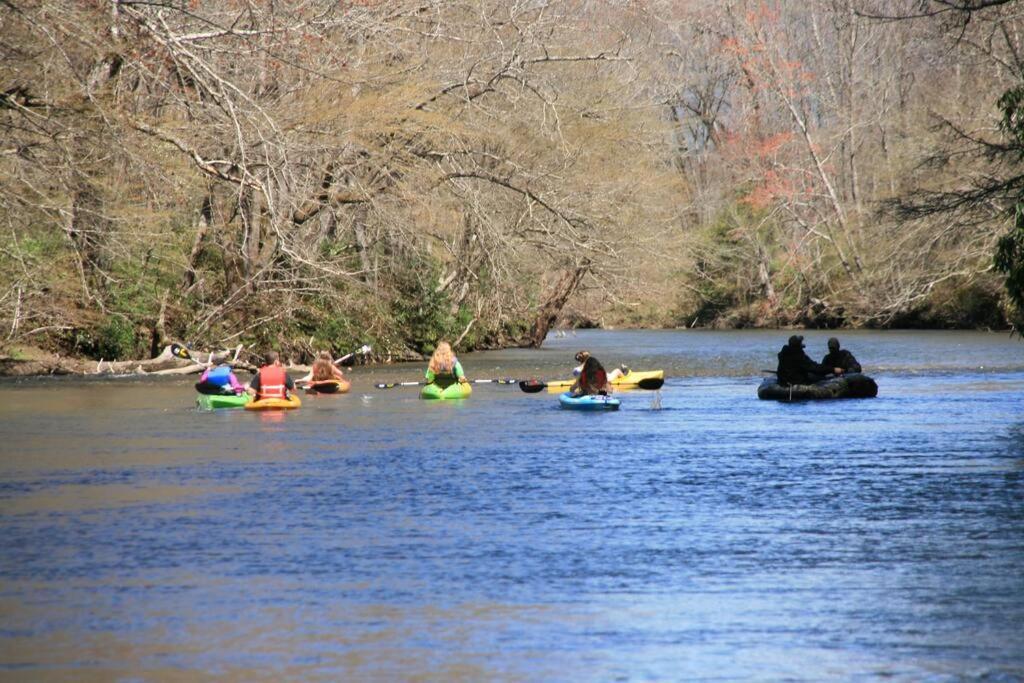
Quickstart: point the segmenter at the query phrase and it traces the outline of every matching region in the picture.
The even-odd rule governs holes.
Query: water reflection
[[[883,356],[900,369],[876,374],[882,390],[875,401],[789,404],[756,401],[757,370],[770,361],[778,334],[685,333],[586,333],[543,350],[475,354],[462,360],[475,376],[562,376],[581,345],[614,363],[616,349],[633,368],[675,367],[661,393],[624,392],[621,412],[595,416],[560,411],[552,394],[524,395],[517,387],[478,385],[471,400],[453,404],[422,402],[413,389],[372,390],[376,378],[414,378],[422,368],[356,369],[352,394],[312,400],[290,413],[196,412],[187,381],[107,383],[34,382],[0,385],[0,532],[5,540],[0,559],[0,677],[177,680],[217,676],[229,680],[595,680],[786,679],[999,680],[1024,675],[1024,471],[1024,376],[1019,347],[1004,347],[983,336],[946,336],[966,360],[1002,371],[929,368],[925,359],[951,351],[929,336],[870,333],[842,338],[866,365]]]

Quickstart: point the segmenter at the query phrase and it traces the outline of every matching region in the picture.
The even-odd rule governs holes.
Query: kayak
[[[267,410],[283,410],[299,408],[302,402],[296,394],[291,394],[288,399],[272,398],[267,398],[249,403],[244,406],[246,410],[252,410],[256,411]]]
[[[456,382],[444,388],[436,384],[432,383],[425,385],[420,393],[420,398],[425,399],[439,399],[443,400],[452,399],[461,399],[468,398],[472,392],[472,386],[468,383]]]
[[[251,401],[251,397],[247,392],[240,395],[230,394],[201,394],[196,397],[196,403],[198,409],[209,410],[228,408],[240,408],[245,406]]]
[[[611,396],[601,395],[586,395],[577,397],[573,397],[570,392],[564,392],[559,397],[559,402],[561,407],[565,409],[569,409],[589,411],[602,410],[618,410],[620,405],[620,400]]]
[[[767,400],[787,401],[853,398],[872,398],[878,395],[878,384],[870,377],[861,373],[853,373],[827,379],[813,384],[781,386],[775,377],[766,378],[757,389],[758,399]]]
[[[664,379],[664,370],[657,370],[655,371],[633,371],[616,378],[609,383],[618,389],[626,389],[637,388],[640,381],[647,378],[654,379]],[[575,380],[563,380],[561,381],[551,381],[547,382],[547,389],[549,393],[559,393],[567,391],[571,387]]]
[[[346,380],[333,379],[314,382],[310,382],[306,388],[307,393],[335,394],[340,393],[347,393],[351,387],[351,383]]]

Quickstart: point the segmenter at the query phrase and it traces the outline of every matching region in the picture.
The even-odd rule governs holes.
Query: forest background
[[[203,348],[279,348],[299,362],[321,347],[345,351],[365,342],[395,358],[416,356],[446,337],[461,349],[540,344],[552,326],[1007,327],[1020,321],[1024,272],[1024,212],[1017,210],[1024,181],[1024,16],[1017,0],[734,0],[719,2],[676,0],[0,0],[0,345],[111,359],[153,355],[172,339]]]

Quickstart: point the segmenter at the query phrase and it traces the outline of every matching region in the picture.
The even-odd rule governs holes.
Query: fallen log
[[[37,351],[32,359],[0,358],[0,376],[24,377],[46,375],[96,376],[126,377],[144,375],[178,375],[199,374],[212,365],[222,362],[229,362],[237,370],[256,372],[255,366],[236,360],[241,349],[190,353],[184,358],[175,354],[173,349],[181,347],[168,344],[156,358],[119,361],[93,361],[64,357]]]
[[[213,352],[190,354],[193,358],[182,358],[173,352],[174,345],[167,345],[157,357],[143,360],[110,361],[100,360],[91,374],[101,375],[106,374],[118,375],[133,374],[150,374],[171,369],[178,370],[186,369],[193,372],[200,372],[211,364],[219,362],[230,357],[230,351]]]

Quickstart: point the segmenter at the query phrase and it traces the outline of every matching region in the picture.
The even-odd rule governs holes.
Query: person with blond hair
[[[457,382],[464,383],[468,381],[461,365],[448,342],[442,340],[437,346],[429,362],[425,375],[427,382],[434,384],[443,389]]]

